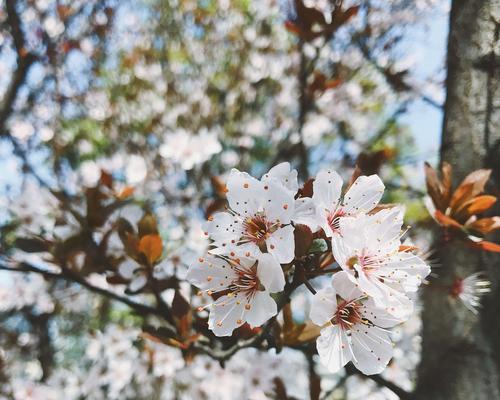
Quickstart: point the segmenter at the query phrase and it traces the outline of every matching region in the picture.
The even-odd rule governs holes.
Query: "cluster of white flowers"
[[[281,265],[293,263],[295,256],[295,241],[294,232],[296,224],[306,224],[314,233],[323,230],[325,238],[331,239],[331,250],[339,268],[333,275],[331,285],[314,294],[310,316],[311,320],[322,328],[317,344],[318,355],[331,372],[336,372],[350,361],[365,374],[381,373],[392,357],[392,345],[390,334],[386,329],[405,321],[413,312],[413,302],[407,294],[415,291],[430,271],[429,266],[401,242],[404,209],[399,206],[377,208],[385,187],[378,176],[360,176],[342,196],[343,179],[333,170],[321,170],[314,181],[312,197],[299,197],[297,174],[286,162],[273,168],[259,180],[235,169],[231,171],[227,183],[228,210],[216,214],[207,222],[206,233],[212,241],[208,254],[190,267],[187,278],[191,283],[216,300],[210,304],[209,327],[217,336],[227,336],[246,322],[253,327],[261,325],[279,312],[278,307],[271,294],[283,291],[288,280]]]

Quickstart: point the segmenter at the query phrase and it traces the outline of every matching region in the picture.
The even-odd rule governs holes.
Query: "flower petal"
[[[227,198],[231,209],[244,217],[256,214],[262,204],[262,183],[245,172],[241,172],[235,169],[232,169],[227,182]]]
[[[261,326],[263,324],[272,317],[277,314],[277,304],[272,298],[267,291],[261,291],[256,293],[250,304],[250,309],[246,311],[245,318],[248,323],[253,327]]]
[[[353,363],[360,371],[367,375],[377,374],[383,371],[392,357],[393,351],[393,346],[388,333],[377,326],[361,324],[356,324],[351,331],[352,345],[352,349],[354,357]]]
[[[214,242],[219,244],[226,243],[230,243],[231,240],[238,240],[242,235],[242,221],[238,216],[234,216],[227,212],[219,212],[214,214],[212,218],[205,223],[204,228],[208,235]]]
[[[318,326],[322,326],[332,319],[335,314],[337,310],[337,303],[336,292],[334,288],[330,286],[325,288],[318,291],[312,298],[310,316],[311,320]]]
[[[262,207],[267,218],[271,221],[280,221],[281,224],[286,224],[290,223],[291,219],[294,214],[295,200],[288,190],[276,181],[275,180],[271,180],[264,183],[262,192],[257,195],[264,200]]]
[[[372,175],[368,176],[359,176],[344,196],[343,203],[343,209],[349,214],[366,213],[373,209],[379,202],[382,197],[385,187],[380,178],[376,175]]]
[[[380,308],[376,306],[375,302],[370,297],[363,305],[360,312],[363,316],[365,318],[373,324],[382,328],[390,328],[395,326],[402,322],[401,318],[397,318],[391,314]]]
[[[339,174],[333,170],[320,170],[313,184],[313,200],[322,210],[326,209],[333,212],[336,209],[340,199],[343,181]]]
[[[355,280],[351,279],[352,275],[344,271],[342,271],[335,274],[332,279],[332,285],[335,290],[339,296],[348,301],[354,300],[364,295],[359,288]]]
[[[316,342],[318,354],[322,362],[328,370],[332,373],[338,372],[343,367],[352,359],[352,355],[347,337],[344,331],[338,326],[331,325],[322,329],[321,333]]]
[[[134,276],[134,272],[141,267],[135,262],[130,259],[126,259],[125,261],[120,264],[118,271],[121,276],[126,279],[132,279]]]
[[[274,293],[282,291],[285,285],[284,274],[280,264],[276,260],[272,255],[268,253],[263,253],[258,258],[257,271],[257,275],[261,283],[269,292]]]
[[[300,198],[295,201],[295,207],[294,214],[291,220],[297,224],[302,224],[308,226],[312,232],[316,232],[319,228],[319,222],[314,201],[310,198]]]
[[[246,301],[238,295],[228,296],[229,295],[224,295],[211,305],[208,323],[209,329],[213,331],[216,336],[230,336],[235,329],[245,322],[244,321],[243,317],[245,310]]]
[[[288,225],[284,227],[279,229],[272,234],[266,241],[267,248],[268,252],[272,254],[280,264],[290,263],[294,258],[295,247],[294,234],[294,229],[292,225]]]
[[[228,287],[232,281],[235,274],[231,265],[221,258],[210,255],[207,255],[189,267],[186,278],[190,283],[202,290],[211,290],[215,292]]]
[[[142,273],[140,273],[130,282],[128,287],[131,292],[136,292],[141,289],[146,285],[147,281],[147,280],[146,276]]]
[[[275,179],[288,189],[292,195],[296,194],[298,190],[298,186],[297,171],[291,168],[290,164],[288,162],[284,162],[277,165],[270,169],[268,173],[263,176],[261,180],[264,182],[266,182],[272,179]]]

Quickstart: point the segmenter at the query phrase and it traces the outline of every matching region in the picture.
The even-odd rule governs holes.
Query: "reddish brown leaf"
[[[463,203],[480,194],[483,193],[485,185],[489,178],[492,170],[481,169],[473,172],[468,175],[462,182],[455,191],[450,201],[450,207],[453,209],[459,208],[459,204]]]
[[[326,24],[325,18],[322,12],[314,8],[305,6],[302,0],[295,0],[295,9],[297,16],[297,23],[307,30],[310,30],[315,24],[324,25]]]
[[[486,241],[475,242],[471,241],[472,242],[469,242],[471,246],[482,250],[493,252],[500,252],[500,245],[492,242]]]
[[[311,198],[313,194],[313,184],[314,180],[315,179],[311,178],[304,183],[303,187],[299,189],[298,193],[298,197],[302,198],[303,197],[307,197]]]
[[[462,225],[453,219],[447,216],[437,209],[435,212],[435,217],[436,219],[442,226],[447,227],[451,227],[459,229],[463,228],[462,227]]]
[[[487,195],[484,195],[473,198],[469,203],[466,208],[469,215],[479,214],[487,210],[493,206],[497,200],[495,196]]]
[[[474,197],[473,193],[474,189],[474,183],[465,183],[467,184],[462,183],[454,192],[452,196],[450,201],[449,206],[453,215],[458,214],[459,212],[465,205],[470,199]]]
[[[118,193],[117,198],[120,200],[125,200],[132,196],[134,194],[135,188],[131,186],[126,186]]]
[[[443,200],[445,204],[449,204],[451,196],[452,184],[452,168],[450,164],[446,162],[443,162],[441,168],[441,174],[442,178],[440,187]]]
[[[150,265],[152,265],[161,257],[163,249],[163,244],[160,236],[156,234],[150,234],[142,237],[139,242],[138,248],[141,253],[145,255],[147,260]]]
[[[498,229],[500,229],[500,217],[496,216],[495,217],[485,218],[479,219],[467,225],[467,229],[479,232],[485,235]]]
[[[110,189],[112,189],[113,183],[113,178],[111,174],[104,170],[101,170],[100,183]]]
[[[426,179],[427,193],[431,198],[436,208],[440,211],[444,212],[447,205],[443,198],[442,193],[440,187],[441,187],[439,179],[435,170],[431,167],[429,163],[425,162],[424,166]]]
[[[298,257],[304,256],[308,251],[312,244],[313,240],[313,235],[311,230],[308,226],[301,224],[297,224],[294,231],[295,247],[295,255]]]
[[[301,36],[302,32],[302,31],[299,26],[292,22],[287,20],[286,22],[285,20],[285,28],[290,32],[299,36]]]
[[[182,296],[178,290],[176,290],[174,296],[172,303],[172,313],[175,317],[180,318],[190,313],[191,311],[191,307],[188,301]]]
[[[218,176],[212,176],[211,178],[211,182],[214,193],[218,196],[225,199],[227,191],[227,187],[224,181]]]
[[[158,234],[158,231],[156,219],[151,213],[146,213],[141,219],[138,224],[138,226],[139,236],[142,237],[149,234]]]

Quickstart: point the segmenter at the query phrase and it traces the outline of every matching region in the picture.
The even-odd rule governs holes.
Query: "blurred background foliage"
[[[35,274],[2,274],[0,296],[1,394],[14,399],[143,398],[280,398],[319,398],[319,394],[352,399],[368,394],[392,399],[390,392],[356,376],[327,377],[314,392],[307,360],[291,354],[276,356],[242,353],[248,365],[237,359],[223,371],[218,363],[188,350],[189,334],[180,345],[158,331],[162,323],[151,322],[151,312],[135,307],[154,298],[171,310],[170,325],[186,324],[188,312],[172,300],[179,293],[188,298],[194,293],[183,280],[187,266],[207,247],[201,228],[203,219],[225,206],[223,180],[232,167],[259,175],[283,160],[297,168],[303,182],[324,166],[335,167],[347,180],[356,165],[366,174],[380,173],[387,187],[384,203],[406,203],[408,221],[421,238],[430,218],[422,205],[423,187],[422,161],[438,156],[419,147],[419,137],[431,134],[415,130],[404,120],[415,103],[427,105],[441,114],[443,72],[440,59],[433,73],[422,73],[411,36],[438,18],[445,25],[448,2],[427,0],[276,1],[272,0],[122,0],[0,0],[0,187],[1,261],[5,270],[15,265]],[[412,386],[419,342],[401,334],[402,351],[386,375],[398,378],[407,388]],[[145,252],[133,253],[127,246],[131,237],[140,242],[147,235],[160,235],[159,258]],[[262,357],[261,385],[242,379],[256,358]],[[293,319],[302,324],[307,306],[299,292]],[[216,375],[236,382],[228,394],[213,386]],[[224,350],[250,333],[245,332],[222,343]],[[295,382],[285,372],[292,364],[301,371]],[[138,267],[147,257],[155,279]],[[144,232],[145,217],[154,219],[154,227]],[[409,323],[409,332],[418,331],[418,319]],[[204,322],[189,314],[189,326]],[[266,372],[274,370],[269,381],[262,379]]]

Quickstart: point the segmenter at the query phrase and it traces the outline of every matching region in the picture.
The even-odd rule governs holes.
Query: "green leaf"
[[[309,249],[309,253],[320,253],[325,252],[328,250],[328,246],[325,240],[323,239],[314,239],[311,246]]]

